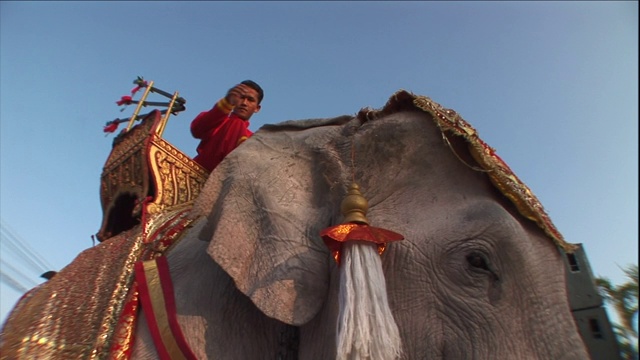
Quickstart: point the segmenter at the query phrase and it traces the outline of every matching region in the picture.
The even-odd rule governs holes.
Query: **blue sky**
[[[568,242],[583,243],[595,275],[608,277],[617,284],[625,280],[621,267],[638,261],[638,2],[90,2],[51,2],[1,1],[0,8],[0,213],[4,229],[0,252],[2,270],[31,284],[40,283],[39,273],[7,247],[7,232],[25,243],[56,271],[65,266],[81,251],[92,246],[91,235],[98,231],[102,218],[99,196],[100,173],[111,148],[113,135],[105,136],[101,129],[108,120],[132,115],[133,106],[122,112],[115,102],[130,91],[137,76],[143,76],[167,92],[178,91],[187,101],[187,110],[171,118],[164,137],[188,155],[195,155],[196,140],[189,135],[189,122],[201,111],[208,109],[234,84],[252,78],[266,90],[262,111],[251,119],[252,131],[264,124],[293,119],[320,118],[356,113],[362,107],[380,108],[394,92],[402,88],[427,97],[462,114],[534,192]],[[2,281],[0,316],[1,322],[21,294]]]

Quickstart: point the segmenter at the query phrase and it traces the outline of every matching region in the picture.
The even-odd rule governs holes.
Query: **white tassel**
[[[343,245],[340,268],[339,313],[337,328],[337,360],[358,360],[362,359],[383,360],[397,359],[401,354],[401,341],[398,328],[389,307],[385,281],[380,257],[375,244],[360,242],[347,242]]]

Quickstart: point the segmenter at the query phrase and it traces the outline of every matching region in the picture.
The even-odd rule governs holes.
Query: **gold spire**
[[[345,216],[344,223],[354,223],[369,224],[366,214],[368,210],[368,202],[361,193],[358,186],[355,182],[350,185],[347,195],[343,200],[341,204],[341,209],[343,216]]]

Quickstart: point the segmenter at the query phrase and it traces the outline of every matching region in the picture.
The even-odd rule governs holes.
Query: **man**
[[[197,154],[194,160],[209,171],[213,170],[224,158],[242,142],[253,134],[248,128],[251,116],[260,110],[263,97],[263,90],[258,84],[250,80],[246,80],[230,89],[225,96],[217,102],[211,110],[199,114],[191,123],[191,132],[194,137],[201,140],[197,148]]]

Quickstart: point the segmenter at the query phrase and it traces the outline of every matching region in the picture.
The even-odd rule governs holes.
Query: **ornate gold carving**
[[[147,116],[136,126],[129,131],[121,133],[114,141],[113,148],[105,164],[101,178],[101,191],[100,195],[103,213],[103,220],[98,235],[99,240],[103,241],[112,236],[113,224],[109,224],[109,216],[112,212],[123,210],[114,208],[119,197],[126,195],[133,201],[143,201],[150,191],[149,184],[149,173],[146,158],[146,148],[153,124],[160,118],[159,112],[153,112]],[[130,214],[121,214],[122,216],[139,217],[141,208],[136,206]]]
[[[156,197],[152,203],[148,205],[147,210],[149,214],[155,214],[171,208],[193,202],[199,194],[201,189],[206,181],[208,173],[199,165],[183,153],[164,140],[154,136],[151,141],[151,145],[149,149],[149,155],[151,171],[155,180],[156,187],[155,191]]]
[[[115,208],[117,199],[125,195],[137,202],[131,214],[120,214],[136,219],[134,222],[147,222],[151,220],[140,215],[144,212],[148,215],[156,214],[192,203],[198,195],[208,176],[207,171],[186,155],[156,134],[156,130],[163,120],[157,111],[145,117],[140,124],[118,137],[114,142],[114,147],[105,165],[101,179],[101,199],[103,210],[103,222],[97,237],[102,241],[115,234],[110,233],[114,227],[109,217],[112,212],[123,210]],[[149,195],[153,197],[149,202],[143,205]],[[148,228],[148,223],[143,225]]]
[[[148,137],[155,121],[160,118],[160,114],[157,112],[152,112],[143,119],[142,118],[141,123],[132,128],[130,131],[118,135],[114,140],[113,147],[104,167],[103,173],[107,173],[111,171],[113,167],[118,165],[122,160],[128,158],[133,153],[144,146],[145,141]]]

